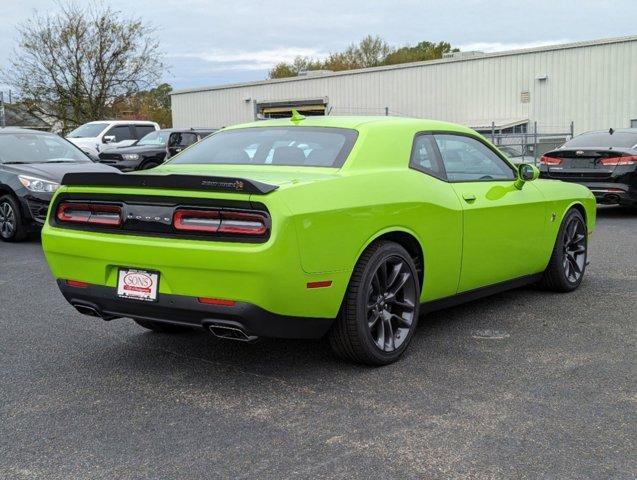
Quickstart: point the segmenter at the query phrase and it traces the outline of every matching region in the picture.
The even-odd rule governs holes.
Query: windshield
[[[583,148],[581,147],[606,148],[614,147],[621,148],[634,148],[637,144],[637,133],[619,132],[614,132],[612,135],[607,132],[593,132],[580,135],[565,143],[562,148]]]
[[[176,156],[171,162],[177,164],[236,164],[329,167],[338,167],[342,166],[355,142],[358,133],[354,130],[326,127],[254,127],[221,131],[210,136]]]
[[[75,162],[91,162],[91,160],[76,147],[69,142],[55,135],[47,134],[21,133],[4,133],[0,135],[0,163],[6,164],[15,163],[52,163]]]
[[[166,131],[153,131],[140,139],[136,144],[138,146],[165,146],[167,142],[170,132]]]
[[[68,138],[91,138],[96,137],[110,124],[106,123],[88,123],[83,125],[82,125],[69,133]]]

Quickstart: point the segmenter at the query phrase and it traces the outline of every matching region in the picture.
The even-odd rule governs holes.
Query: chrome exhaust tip
[[[209,324],[207,328],[215,337],[222,339],[239,341],[244,342],[253,342],[257,341],[259,337],[251,335],[248,335],[245,331],[238,327],[231,326],[222,324]]]

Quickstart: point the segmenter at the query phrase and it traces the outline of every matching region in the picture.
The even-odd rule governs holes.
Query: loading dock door
[[[263,102],[257,103],[257,112],[261,118],[286,118],[291,117],[292,108],[307,116],[325,115],[327,102],[327,99],[315,99],[311,100],[295,100],[271,102]]]

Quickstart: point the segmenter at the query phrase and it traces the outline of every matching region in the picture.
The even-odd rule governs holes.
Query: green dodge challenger
[[[153,170],[129,174],[111,173],[67,174],[52,203],[42,237],[46,258],[64,296],[79,312],[109,320],[124,316],[153,331],[176,332],[197,326],[226,339],[251,341],[261,337],[318,338],[327,335],[335,352],[346,359],[372,365],[385,365],[398,359],[407,347],[422,313],[529,283],[537,283],[549,290],[567,292],[579,287],[587,265],[587,243],[595,222],[595,200],[589,189],[576,184],[537,179],[539,171],[532,165],[515,166],[478,133],[458,125],[428,120],[384,117],[304,117],[295,113],[292,118],[257,122],[223,129]]]

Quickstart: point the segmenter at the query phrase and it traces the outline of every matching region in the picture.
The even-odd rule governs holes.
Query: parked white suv
[[[107,120],[103,121],[95,121],[83,124],[68,134],[67,139],[84,151],[92,156],[97,157],[100,151],[110,148],[129,146],[149,133],[160,129],[159,125],[154,122],[144,121],[124,120],[114,121]]]

